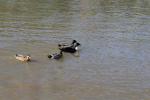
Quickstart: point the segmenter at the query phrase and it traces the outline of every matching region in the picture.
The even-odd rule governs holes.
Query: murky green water
[[[0,0],[0,100],[149,100],[150,98],[150,0]],[[64,54],[64,58],[59,61],[51,60],[47,59],[47,54],[57,52],[57,44],[61,42],[71,42],[72,39],[76,39],[82,44],[79,58],[69,54]],[[33,61],[29,63],[22,63],[15,60],[14,56],[16,53],[31,54]]]

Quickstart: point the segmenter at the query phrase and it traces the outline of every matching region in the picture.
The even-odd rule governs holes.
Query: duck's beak
[[[48,54],[48,58],[51,58],[53,56],[49,55]]]

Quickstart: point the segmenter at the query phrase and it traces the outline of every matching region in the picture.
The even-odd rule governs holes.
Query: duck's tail
[[[58,48],[61,50],[64,46],[60,44],[58,44]]]

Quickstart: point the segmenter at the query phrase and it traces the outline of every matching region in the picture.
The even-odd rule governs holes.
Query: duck
[[[60,51],[60,53],[56,53],[48,55],[48,58],[53,59],[60,60],[58,59],[62,58],[63,54],[62,52],[64,51]]]
[[[31,56],[30,55],[26,55],[16,54],[15,57],[16,59],[21,61],[26,62],[31,61]]]
[[[79,43],[75,40],[74,41],[73,39],[71,44],[65,44],[61,43],[63,44],[58,44],[58,47],[64,48],[65,47],[74,47],[78,44],[81,44]]]
[[[78,51],[79,51],[79,47],[81,44],[75,40],[74,39],[70,45],[65,45],[65,46],[62,44],[58,44],[58,47],[61,51],[69,53],[74,53]]]

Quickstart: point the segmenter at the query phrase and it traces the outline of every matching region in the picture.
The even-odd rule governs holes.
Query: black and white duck
[[[71,44],[67,46],[64,46],[60,44],[59,43],[58,47],[61,51],[69,53],[74,53],[78,51],[79,51],[79,47],[81,44],[75,40],[73,40]]]

